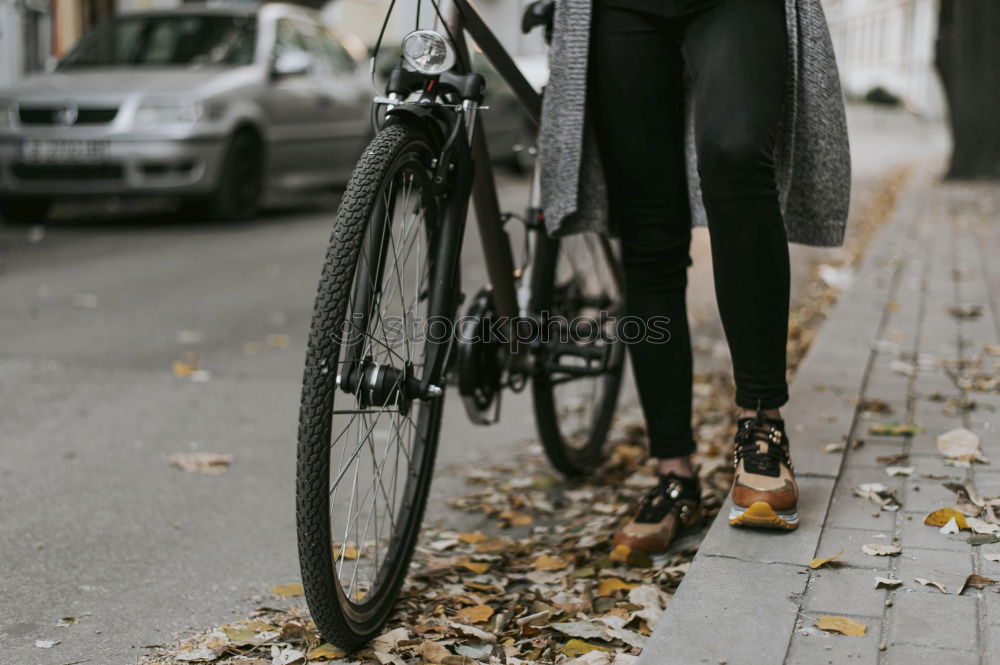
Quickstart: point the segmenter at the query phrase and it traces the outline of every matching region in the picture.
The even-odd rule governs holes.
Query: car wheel
[[[45,221],[52,203],[50,200],[37,198],[6,198],[0,200],[0,217],[9,222],[20,223],[39,223]]]
[[[181,206],[181,214],[186,218],[199,218],[223,221],[234,221],[252,219],[257,214],[262,196],[264,179],[263,150],[260,140],[249,131],[240,131],[232,140],[227,148],[218,183],[214,192],[206,199],[184,201]]]

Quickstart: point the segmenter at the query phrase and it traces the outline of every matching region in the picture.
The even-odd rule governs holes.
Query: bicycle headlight
[[[455,52],[444,36],[433,30],[418,30],[408,34],[403,41],[403,56],[407,64],[419,73],[431,76],[436,76],[450,69],[455,64]]]

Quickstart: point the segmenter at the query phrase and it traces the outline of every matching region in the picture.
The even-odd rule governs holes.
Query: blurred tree
[[[941,0],[936,55],[936,64],[942,80],[950,109],[950,121],[954,147],[947,177],[953,179],[1000,178],[1000,0]]]

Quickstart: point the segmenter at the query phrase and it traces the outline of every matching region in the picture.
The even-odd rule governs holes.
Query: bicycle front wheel
[[[396,123],[383,129],[366,149],[351,178],[339,208],[319,286],[308,343],[300,417],[297,463],[297,525],[301,573],[307,604],[323,638],[350,652],[359,649],[378,633],[389,616],[403,582],[419,530],[431,478],[444,395],[423,400],[413,398],[413,386],[423,375],[426,346],[418,328],[427,318],[427,286],[434,267],[431,256],[439,226],[439,204],[432,187],[433,146],[420,128]]]
[[[605,460],[605,445],[619,396],[625,357],[624,344],[608,330],[621,310],[620,268],[607,240],[595,234],[580,234],[558,239],[541,237],[536,250],[532,271],[532,309],[541,314],[547,339],[543,340],[539,365],[533,377],[532,390],[537,430],[547,456],[554,467],[568,477],[583,477]],[[583,351],[578,355],[567,354],[571,362],[551,362],[557,344],[562,351],[567,344]],[[579,369],[601,356],[603,370],[598,373],[574,373],[573,359]]]

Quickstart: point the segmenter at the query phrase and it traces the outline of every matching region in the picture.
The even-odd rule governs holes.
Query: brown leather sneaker
[[[733,505],[729,515],[729,525],[738,526],[791,530],[797,528],[799,520],[797,510],[798,493],[789,452],[789,442],[784,432],[784,421],[779,419],[769,419],[760,411],[756,417],[739,419],[734,456],[735,474],[732,492]]]
[[[687,478],[672,473],[661,477],[658,486],[647,493],[639,504],[636,515],[626,524],[614,533],[613,545],[628,545],[631,549],[653,554],[667,551],[671,545],[682,538],[700,531],[702,521],[701,492],[697,477]]]

